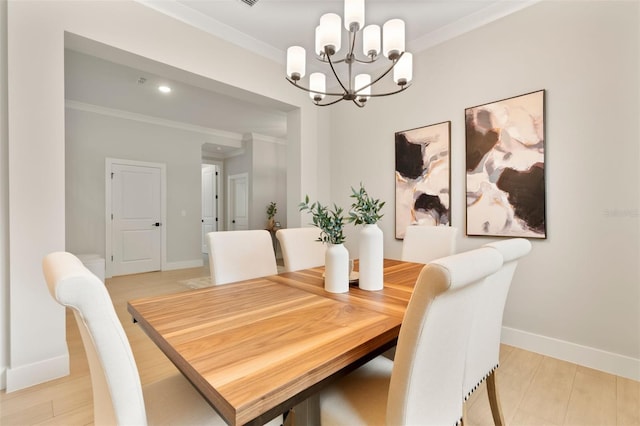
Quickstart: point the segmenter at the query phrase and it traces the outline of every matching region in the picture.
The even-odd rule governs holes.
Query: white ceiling
[[[138,2],[265,56],[284,63],[286,49],[292,45],[301,45],[312,53],[316,27],[322,14],[332,12],[343,16],[344,0],[258,0],[254,6],[249,6],[240,0],[137,0]],[[406,46],[408,50],[417,52],[528,6],[539,0],[365,0],[365,25],[374,23],[380,25],[392,18],[402,18],[406,25]]]
[[[273,107],[242,101],[206,85],[199,85],[193,75],[183,71],[171,74],[171,69],[160,64],[156,67],[135,67],[125,65],[73,50],[67,49],[65,53],[65,97],[69,107],[95,110],[111,115],[126,116],[148,122],[153,121],[168,126],[210,135],[217,139],[241,140],[243,134],[250,132],[283,139],[286,135],[286,112]],[[157,89],[161,85],[171,86],[172,92],[164,95]]]
[[[286,137],[286,106],[213,82],[177,69],[142,58],[71,35],[66,41],[66,100],[77,105],[95,105],[110,110],[125,111],[162,120],[166,123],[182,123],[195,130],[217,132],[221,134],[239,135],[254,133],[282,139]],[[330,0],[260,0],[252,7],[239,0],[136,0],[140,3],[264,56],[283,64],[283,78],[286,49],[291,45],[301,45],[307,49],[307,62],[310,62],[309,52],[313,52],[314,30],[322,13],[333,12],[343,16],[343,2]],[[415,53],[530,5],[539,0],[366,0],[365,22],[382,25],[387,19],[400,18],[406,22],[406,49]],[[174,90],[168,95],[162,95],[156,90],[159,82],[168,82]],[[144,84],[137,83],[140,77],[146,78]]]

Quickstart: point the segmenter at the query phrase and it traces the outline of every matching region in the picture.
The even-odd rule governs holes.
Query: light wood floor
[[[503,345],[497,379],[505,420],[510,425],[640,425],[640,383],[512,347]],[[71,362],[71,375],[10,394],[0,391],[0,425],[51,425],[68,426],[93,424],[91,384],[87,362],[73,315],[67,312],[67,337]],[[107,280],[107,286],[132,346],[143,384],[152,382],[175,372],[175,368],[146,336],[133,324],[126,310],[126,300],[150,295],[176,292],[188,289],[181,281],[208,275],[206,267],[182,270],[117,277]],[[493,424],[484,385],[474,393],[468,402],[469,426]]]

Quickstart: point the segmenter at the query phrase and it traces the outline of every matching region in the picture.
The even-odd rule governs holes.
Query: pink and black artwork
[[[407,226],[416,224],[437,226],[450,224],[450,121],[395,133],[395,148],[396,162],[395,177],[396,199],[396,216],[395,235],[396,239],[404,239],[405,231]]]
[[[545,90],[465,109],[466,157],[466,233],[470,236],[492,236],[546,238],[545,197],[545,143],[544,118]]]

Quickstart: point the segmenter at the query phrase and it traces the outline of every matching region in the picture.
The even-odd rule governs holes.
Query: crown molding
[[[248,138],[250,138],[253,140],[270,143],[282,145],[286,145],[287,144],[285,139],[274,137],[251,132],[253,133],[248,133],[244,135]]]
[[[280,63],[284,63],[284,53],[280,50],[258,39],[252,37],[224,23],[173,0],[133,0],[141,4],[171,17],[243,48],[259,55]]]
[[[215,137],[219,139],[224,139],[224,143],[219,144],[237,148],[242,148],[243,135],[239,133],[229,132],[216,129],[199,126],[182,122],[174,121],[160,118],[107,107],[70,100],[65,100],[65,107],[67,108],[120,118],[156,125],[172,128]]]
[[[258,39],[252,37],[224,23],[180,3],[174,0],[133,0],[143,5],[199,29],[243,48],[254,53],[272,60],[278,63],[284,64],[287,53]],[[407,49],[415,53],[422,51],[480,27],[539,2],[543,0],[513,0],[511,1],[497,1],[478,11],[416,39],[407,42]]]
[[[542,0],[523,0],[521,1],[502,1],[494,3],[472,14],[466,16],[454,22],[407,43],[409,51],[418,52],[430,48],[485,25],[540,2]]]

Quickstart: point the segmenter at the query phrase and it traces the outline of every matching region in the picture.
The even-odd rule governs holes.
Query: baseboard
[[[202,259],[197,259],[195,260],[175,262],[167,262],[164,266],[162,270],[165,271],[191,268],[202,267],[204,263]]]
[[[0,370],[0,390],[5,389],[6,389],[6,367],[2,367]]]
[[[502,343],[555,358],[616,375],[628,378],[640,382],[640,359],[636,359],[626,356],[568,342],[503,326],[501,339]]]
[[[65,376],[70,375],[69,357],[68,353],[61,356],[22,366],[15,368],[8,368],[6,371],[6,393],[15,391]]]

